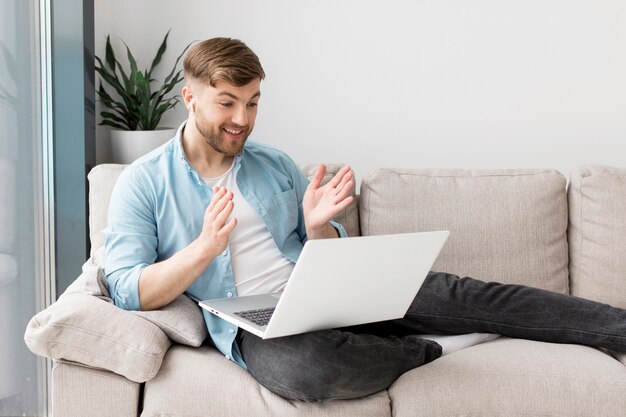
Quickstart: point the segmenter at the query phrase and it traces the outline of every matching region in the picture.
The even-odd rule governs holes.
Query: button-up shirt
[[[111,295],[116,305],[127,310],[140,310],[138,288],[139,278],[143,270],[151,264],[167,259],[188,245],[199,236],[203,223],[205,210],[214,195],[186,158],[181,141],[184,122],[174,138],[162,146],[135,161],[124,170],[117,181],[110,200],[107,228],[103,232],[105,236],[105,273]],[[302,207],[303,195],[309,182],[296,164],[284,153],[266,145],[249,141],[235,158],[236,181],[244,198],[262,218],[281,253],[292,262],[296,262],[307,239]],[[229,250],[214,259],[196,281],[186,290],[186,294],[196,301],[237,296],[236,292]],[[237,327],[203,310],[204,319],[214,345],[228,358],[246,367],[235,340]],[[341,238],[347,235],[343,226],[331,221]]]

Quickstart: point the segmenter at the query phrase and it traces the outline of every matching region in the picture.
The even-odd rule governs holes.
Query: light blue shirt
[[[184,122],[173,139],[129,165],[121,174],[114,188],[110,202],[107,228],[103,231],[105,238],[105,273],[111,295],[117,306],[129,310],[140,310],[138,284],[140,275],[147,266],[169,258],[196,239],[202,228],[205,211],[214,194],[185,157],[181,142]],[[307,239],[302,208],[303,197],[308,181],[296,164],[284,153],[268,146],[248,141],[242,150],[235,158],[236,181],[244,198],[262,218],[278,248],[285,257],[295,264]],[[187,289],[186,294],[196,301],[237,296],[229,250],[227,249],[215,258],[198,279]],[[246,368],[235,339],[238,331],[237,327],[203,310],[204,319],[213,343],[227,358]],[[331,222],[341,237],[347,236],[345,229],[335,222]]]

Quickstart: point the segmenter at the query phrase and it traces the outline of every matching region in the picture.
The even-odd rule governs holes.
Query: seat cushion
[[[244,370],[234,363],[227,360],[212,347],[191,348],[174,344],[167,353],[160,371],[157,376],[145,384],[143,417],[178,416],[218,416],[222,417],[261,416],[338,416],[380,417],[391,415],[390,402],[386,391],[381,392],[358,400],[334,401],[314,404],[287,400],[271,392],[259,384]]]
[[[626,246],[626,170],[599,166],[583,166],[572,174],[568,191],[569,205],[570,281],[572,294],[585,298],[591,299],[626,309],[626,257],[624,253]]]
[[[451,234],[438,259],[432,269],[489,281],[529,285],[563,293],[568,293],[567,202],[564,177],[555,170],[419,170],[379,169],[363,180],[359,204],[362,235],[373,235],[440,230],[450,230]]]
[[[561,345],[514,339],[501,338],[495,341],[479,345],[453,353],[402,375],[389,389],[395,417],[512,416],[624,417],[626,411],[626,368],[613,358],[595,349],[577,345]]]

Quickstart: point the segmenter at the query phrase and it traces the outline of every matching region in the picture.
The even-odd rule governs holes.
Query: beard
[[[202,118],[201,113],[197,112],[195,118],[195,123],[196,127],[208,145],[218,152],[228,156],[235,156],[241,152],[252,130],[247,128],[237,127],[238,131],[241,128],[243,136],[242,139],[236,141],[232,141],[225,138],[226,132],[222,129],[226,126],[217,126],[210,124],[207,120]]]

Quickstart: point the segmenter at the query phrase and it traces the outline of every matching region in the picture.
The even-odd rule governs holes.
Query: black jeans
[[[626,352],[626,310],[575,297],[524,286],[487,283],[471,278],[460,278],[451,274],[430,272],[403,319],[264,340],[244,331],[238,335],[239,346],[251,374],[262,385],[283,397],[311,402],[335,399],[349,399],[368,395],[386,388],[402,373],[441,357],[441,347],[435,342],[418,338],[415,334],[436,334],[495,333],[511,337],[550,342],[581,344]]]

